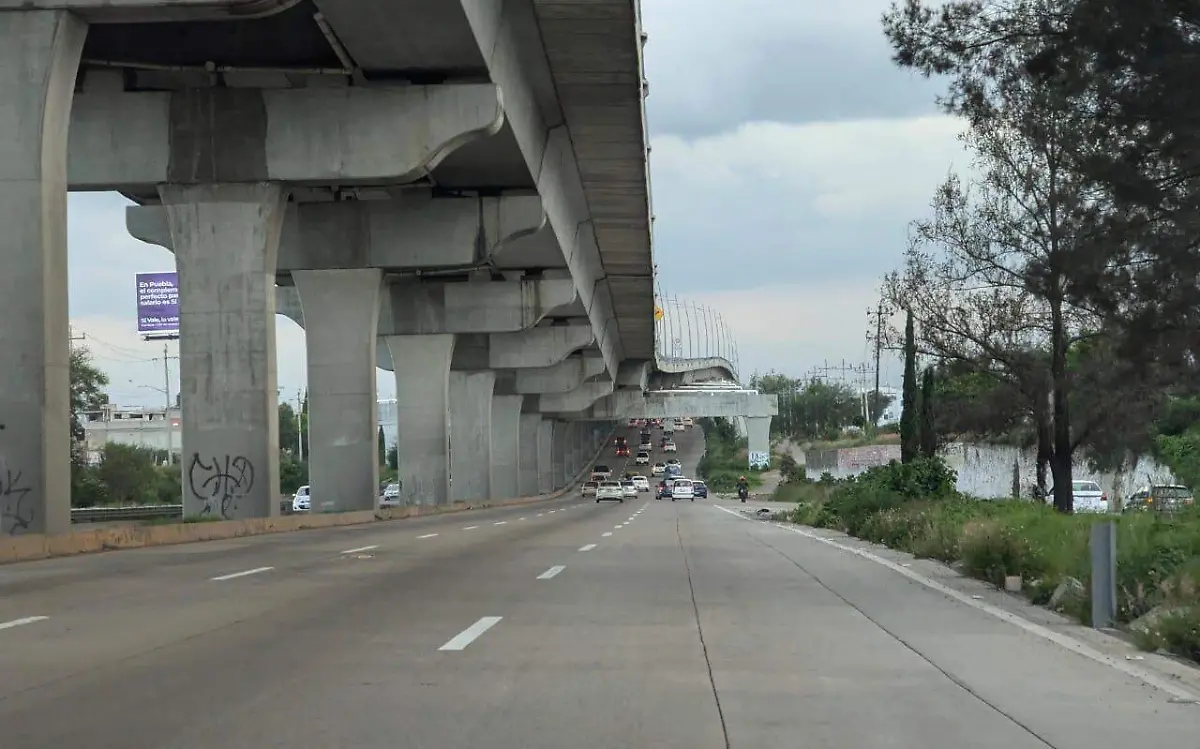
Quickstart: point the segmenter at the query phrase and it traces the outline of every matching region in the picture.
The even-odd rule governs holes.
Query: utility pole
[[[166,425],[167,465],[171,467],[174,463],[173,454],[173,431],[171,387],[169,364],[169,352],[168,343],[164,341],[163,348],[164,378],[165,413]]]
[[[868,402],[868,422],[870,426],[870,433],[873,437],[877,428],[878,416],[872,412],[880,401],[880,372],[883,314],[883,302],[881,298],[876,313],[876,326],[874,360],[874,388],[872,398]]]
[[[297,455],[301,463],[304,459],[303,444],[303,435],[305,423],[303,415],[304,411],[304,402],[301,390],[297,390]]]

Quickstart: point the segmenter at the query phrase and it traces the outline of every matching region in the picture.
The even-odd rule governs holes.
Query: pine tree
[[[913,314],[909,311],[906,315],[904,355],[904,369],[902,389],[902,410],[900,422],[901,458],[902,463],[908,463],[919,456],[920,448],[917,375],[916,370],[917,351],[916,346]]]
[[[935,395],[934,391],[935,379],[934,367],[931,366],[924,368],[920,398],[920,414],[919,433],[920,455],[925,458],[936,458],[938,439],[935,421]]]

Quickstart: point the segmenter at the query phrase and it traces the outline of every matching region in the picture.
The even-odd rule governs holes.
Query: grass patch
[[[1045,505],[1022,501],[980,501],[953,492],[953,473],[920,461],[912,466],[891,465],[871,470],[852,480],[784,483],[775,491],[775,500],[796,504],[787,516],[792,522],[840,530],[865,540],[956,565],[964,574],[1000,586],[1007,575],[1021,575],[1026,593],[1034,603],[1046,605],[1060,584],[1080,588],[1083,594],[1067,598],[1058,609],[1087,623],[1090,612],[1090,527],[1098,517],[1061,515]],[[1118,622],[1132,627],[1137,642],[1144,648],[1162,650],[1200,662],[1200,513],[1194,512],[1173,516],[1146,514],[1104,517],[1118,523]]]

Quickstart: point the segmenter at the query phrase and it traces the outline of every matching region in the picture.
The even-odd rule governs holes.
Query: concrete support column
[[[305,319],[309,404],[309,471],[313,512],[374,510],[379,481],[378,429],[376,365],[377,359],[377,327],[382,278],[380,269],[341,269],[293,272]]]
[[[555,490],[565,487],[570,453],[570,447],[567,437],[566,422],[556,420],[551,422],[553,427],[552,455],[553,467],[553,486]]]
[[[273,516],[279,513],[279,457],[274,295],[277,253],[287,194],[279,183],[235,184],[159,185],[159,192],[167,213],[177,263],[180,295],[180,372],[182,411],[183,515],[235,519]]]
[[[519,496],[528,497],[534,496],[540,493],[538,466],[539,445],[538,441],[539,433],[539,426],[543,422],[539,414],[519,414]]]
[[[457,501],[481,501],[492,497],[492,403],[496,373],[489,371],[456,372],[452,370],[449,375],[450,407],[450,429],[451,499]]]
[[[518,395],[493,395],[492,400],[491,429],[491,450],[493,467],[492,476],[492,497],[502,499],[522,496],[520,489],[521,411],[525,397]]]
[[[769,434],[771,417],[748,417],[744,419],[746,427],[748,443],[748,462],[750,467],[769,465],[770,455],[770,445]]]
[[[70,411],[66,198],[67,138],[74,84],[87,28],[77,17],[63,11],[0,11],[0,213],[0,368],[0,534],[64,533],[70,530]]]
[[[554,435],[553,425],[551,421],[539,418],[537,437],[537,452],[538,493],[545,494],[553,492],[555,481],[553,439]]]
[[[401,500],[410,505],[448,505],[450,496],[449,431],[449,375],[455,340],[453,334],[412,336],[387,336],[385,340],[394,365],[397,396],[397,446]]]

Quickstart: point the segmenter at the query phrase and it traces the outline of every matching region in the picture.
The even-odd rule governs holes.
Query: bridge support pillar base
[[[520,414],[519,419],[519,496],[533,496],[541,492],[538,469],[539,445],[538,441],[539,429],[542,420],[539,414]]]
[[[0,441],[0,534],[65,533],[70,529],[70,473],[71,417],[69,381],[70,342],[68,303],[66,207],[67,132],[75,79],[87,26],[66,11],[0,11],[0,100],[4,133],[0,145],[0,256],[4,277],[0,284]]]
[[[539,416],[539,420],[537,435],[537,454],[538,492],[542,494],[550,493],[554,490],[556,473],[554,469],[554,429],[552,421],[543,419]]]
[[[305,313],[309,408],[309,472],[314,511],[358,511],[375,509],[379,481],[378,422],[376,403],[377,324],[383,272],[378,269],[295,271],[293,277]]]
[[[277,250],[287,194],[279,183],[251,184],[166,184],[159,186],[176,252],[180,300],[180,381],[182,413],[182,449],[183,515],[232,519],[267,517],[278,515],[279,458],[275,321],[275,278]]]
[[[491,451],[493,467],[492,476],[492,497],[501,499],[521,496],[520,485],[520,444],[521,432],[520,423],[524,397],[517,395],[494,395],[492,397],[491,411]]]
[[[552,459],[552,475],[553,489],[559,489],[565,487],[567,481],[571,447],[569,440],[569,425],[566,421],[555,420],[551,422],[553,426]]]
[[[455,341],[454,334],[411,336],[386,336],[385,341],[394,365],[397,397],[397,448],[402,502],[409,505],[448,505],[450,494],[449,441],[450,437],[449,392],[449,376]]]
[[[492,497],[492,404],[495,382],[495,373],[490,371],[449,372],[450,405],[450,450],[452,483],[451,498],[460,501],[480,501]]]
[[[769,435],[770,431],[771,417],[748,417],[744,419],[747,433],[748,445],[748,461],[750,467],[768,467],[770,459],[770,442]]]

